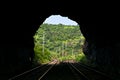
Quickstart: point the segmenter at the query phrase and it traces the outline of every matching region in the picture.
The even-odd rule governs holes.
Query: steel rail
[[[41,68],[50,64],[54,62],[50,62],[50,63],[42,65],[36,67],[31,69],[19,74],[8,79],[9,80],[13,80],[21,76],[31,72],[39,68]]]
[[[85,80],[89,80],[87,76],[85,75],[83,74],[85,73],[83,73],[72,64],[70,63],[68,64],[72,66],[71,67],[77,71]]]

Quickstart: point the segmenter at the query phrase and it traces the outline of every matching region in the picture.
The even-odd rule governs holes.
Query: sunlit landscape
[[[35,47],[34,49],[35,53],[35,62],[40,63],[47,63],[54,60],[62,61],[69,60],[79,61],[85,59],[85,57],[82,51],[83,44],[84,42],[84,38],[81,32],[80,31],[79,26],[77,25],[73,26],[75,25],[67,25],[59,24],[55,25],[51,24],[42,24],[36,33],[34,37]]]

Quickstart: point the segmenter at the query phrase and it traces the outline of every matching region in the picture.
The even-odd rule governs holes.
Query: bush
[[[35,53],[34,61],[37,63],[49,63],[47,62],[51,61],[51,55],[49,50],[45,49],[44,48],[44,53],[42,52],[43,48],[41,46],[35,45],[34,51]]]

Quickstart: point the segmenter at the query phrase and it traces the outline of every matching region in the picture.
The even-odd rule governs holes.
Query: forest
[[[67,60],[82,61],[86,60],[84,53],[83,55],[82,49],[84,42],[85,39],[80,30],[80,28],[77,24],[76,26],[74,25],[66,25],[60,24],[56,25],[52,24],[42,24],[36,32],[36,34],[34,36],[34,42],[35,46],[34,49],[35,55],[34,62],[39,63],[47,63],[53,60],[57,60],[62,61]]]

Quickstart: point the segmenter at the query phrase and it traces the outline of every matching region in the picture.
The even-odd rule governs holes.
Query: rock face
[[[120,38],[120,32],[118,28],[119,24],[118,19],[119,21],[119,12],[117,12],[117,8],[113,9],[108,5],[110,7],[105,7],[106,5],[102,8],[97,5],[92,6],[87,4],[83,5],[81,3],[79,4],[83,6],[80,6],[74,2],[71,4],[66,4],[62,2],[58,3],[52,3],[47,4],[47,2],[45,3],[41,3],[47,5],[47,7],[45,7],[39,4],[33,4],[35,3],[29,4],[25,3],[13,4],[5,4],[6,7],[1,9],[1,15],[0,20],[1,18],[0,37],[0,72],[1,74],[14,73],[18,70],[22,69],[31,65],[34,54],[33,48],[34,48],[33,36],[41,23],[48,17],[51,15],[55,14],[59,14],[63,16],[66,16],[75,21],[80,25],[81,32],[82,32],[86,39],[86,46],[84,50],[85,55],[87,56],[89,60],[93,60],[94,62],[102,67],[103,66],[107,67],[111,66],[112,69],[116,69],[120,67],[120,41],[119,36]],[[115,13],[110,13],[113,12]]]

